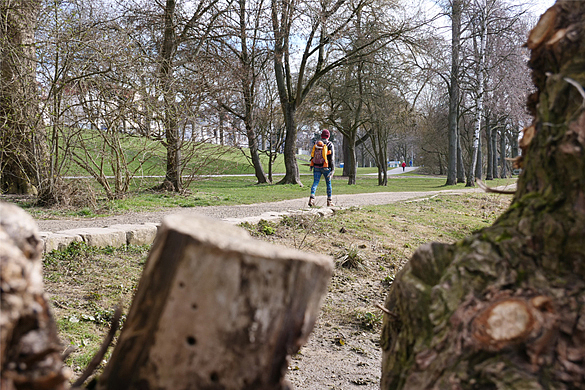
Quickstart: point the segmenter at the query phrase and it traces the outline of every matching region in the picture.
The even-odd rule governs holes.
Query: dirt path
[[[116,224],[137,224],[149,222],[159,223],[165,215],[178,213],[182,214],[203,215],[223,220],[234,222],[248,218],[261,216],[268,220],[272,216],[277,216],[281,213],[293,213],[298,210],[308,210],[306,198],[275,202],[244,205],[220,206],[212,206],[188,208],[177,208],[153,212],[131,212],[108,217],[90,218],[68,218],[48,220],[36,220],[40,231],[55,232],[62,230],[89,227],[104,227]],[[480,190],[475,188],[474,189],[419,192],[388,192],[361,194],[335,195],[333,199],[335,206],[343,208],[359,206],[387,204],[399,201],[428,197],[441,193],[456,193]],[[326,201],[325,197],[317,197],[316,206],[325,206]]]

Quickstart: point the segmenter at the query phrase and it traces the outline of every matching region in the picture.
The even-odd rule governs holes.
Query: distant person
[[[334,146],[329,140],[330,134],[329,130],[324,129],[321,134],[321,140],[316,142],[311,153],[310,168],[313,172],[314,181],[311,188],[311,192],[308,204],[311,208],[315,203],[315,194],[322,174],[325,178],[327,191],[327,206],[333,206],[332,199],[332,190],[331,179],[334,173]]]
[[[402,166],[403,170],[404,173],[406,165],[406,164],[404,161],[401,166]]]

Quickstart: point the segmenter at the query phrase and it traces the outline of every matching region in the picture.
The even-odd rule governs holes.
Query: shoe
[[[331,199],[327,199],[327,206],[330,207],[334,206],[334,205]]]
[[[314,197],[310,197],[309,200],[308,205],[310,206],[308,207],[313,207],[315,202],[315,198]]]

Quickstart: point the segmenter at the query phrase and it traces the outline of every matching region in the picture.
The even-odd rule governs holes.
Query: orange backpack
[[[327,145],[321,141],[317,141],[313,147],[311,155],[312,156],[310,165],[313,166],[324,167],[328,167],[328,163],[327,158],[328,150]]]

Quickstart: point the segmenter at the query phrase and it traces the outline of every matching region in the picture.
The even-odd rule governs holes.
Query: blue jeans
[[[325,178],[327,190],[327,198],[331,200],[332,194],[332,189],[331,180],[329,176],[328,176],[332,169],[328,168],[318,167],[314,167],[313,172],[314,181],[311,188],[311,197],[315,197],[316,190],[320,181],[321,176],[322,174]]]

